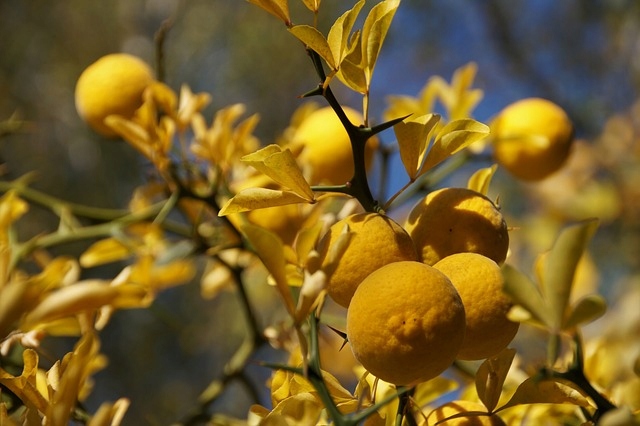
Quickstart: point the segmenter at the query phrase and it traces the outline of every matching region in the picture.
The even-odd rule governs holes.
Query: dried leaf
[[[489,412],[492,412],[499,400],[502,390],[503,385],[516,353],[515,349],[505,349],[498,354],[485,360],[481,365],[476,373],[475,383],[478,396]]]
[[[449,123],[442,128],[437,135],[433,145],[429,151],[427,157],[420,174],[429,170],[452,155],[460,151],[473,143],[484,139],[489,133],[489,126],[472,119],[460,119]]]
[[[487,196],[490,184],[493,177],[497,169],[497,165],[495,164],[489,167],[483,168],[478,170],[472,175],[468,181],[467,185],[468,189],[470,189]]]
[[[566,228],[559,235],[551,251],[545,254],[540,265],[542,291],[548,305],[548,313],[553,329],[558,330],[564,328],[567,314],[569,300],[577,265],[584,252],[589,241],[598,227],[598,221],[593,219],[581,222]]]
[[[512,266],[506,264],[502,266],[502,272],[505,280],[503,288],[506,294],[510,296],[514,304],[520,305],[524,309],[530,313],[532,318],[538,323],[548,326],[550,322],[549,315],[544,301],[536,285],[527,277]]]
[[[236,213],[265,208],[291,204],[308,202],[309,201],[290,191],[274,190],[263,188],[249,188],[240,192],[234,197],[227,201],[220,211],[218,216],[224,216]]]
[[[248,0],[250,3],[255,4],[284,22],[286,26],[291,24],[288,5],[288,0]]]
[[[293,299],[286,277],[284,246],[279,237],[273,233],[259,226],[248,224],[241,226],[241,230],[245,235],[250,243],[275,281],[277,288],[285,303],[286,308],[291,316],[295,316],[295,308]]]
[[[606,300],[600,295],[594,295],[596,294],[586,296],[578,301],[570,310],[563,325],[563,329],[567,329],[569,330],[577,326],[591,322],[600,317],[606,312]]]
[[[440,120],[440,116],[436,114],[427,114],[400,122],[394,126],[394,132],[398,142],[401,159],[406,170],[411,179],[415,179],[417,176],[423,161],[432,131]]]
[[[587,407],[591,405],[580,393],[573,389],[550,379],[540,379],[532,376],[519,385],[511,399],[503,406],[497,410],[501,410],[518,405],[529,404],[543,404],[547,403],[554,404],[559,404],[566,403],[578,406]]]
[[[332,70],[337,70],[337,65],[335,59],[329,44],[322,33],[314,27],[307,25],[296,25],[288,29],[291,33],[309,48],[317,53],[327,64]]]

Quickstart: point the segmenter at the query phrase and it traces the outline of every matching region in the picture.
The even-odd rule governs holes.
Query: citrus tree
[[[104,209],[67,202],[31,188],[31,174],[0,185],[0,424],[124,425],[131,400],[125,396],[88,411],[84,403],[94,387],[93,376],[104,367],[109,356],[100,350],[101,333],[119,310],[152,308],[157,296],[173,286],[200,283],[202,296],[212,299],[231,286],[239,299],[246,328],[243,342],[230,357],[221,377],[215,377],[181,419],[166,422],[184,424],[346,425],[581,424],[626,425],[640,423],[640,346],[637,317],[614,318],[616,326],[585,337],[585,326],[606,314],[606,299],[584,283],[590,241],[598,229],[598,219],[578,216],[558,229],[554,244],[539,254],[528,270],[522,269],[523,231],[502,213],[503,198],[493,196],[495,172],[502,167],[514,178],[536,185],[569,167],[576,146],[573,124],[562,108],[547,99],[523,99],[498,112],[488,125],[471,117],[483,93],[474,86],[475,64],[462,66],[449,81],[432,76],[417,96],[389,96],[382,118],[371,117],[371,90],[376,63],[400,0],[384,0],[372,5],[358,0],[324,31],[317,25],[321,1],[302,0],[307,16],[292,17],[287,0],[249,0],[282,23],[282,29],[300,42],[299,54],[309,56],[309,91],[301,95],[300,106],[277,141],[261,141],[253,134],[260,118],[238,103],[222,107],[210,119],[204,114],[212,95],[192,92],[188,84],[172,89],[141,60],[127,54],[109,54],[87,67],[74,88],[79,116],[104,137],[123,139],[153,167],[147,182],[133,192],[127,209]],[[285,361],[259,360],[261,367],[271,371],[267,399],[258,396],[241,420],[210,411],[235,380],[246,382],[247,369],[265,345],[279,349]],[[48,210],[59,218],[58,228],[24,239],[15,226],[36,206]],[[264,305],[248,296],[250,286],[269,288],[277,295],[279,320],[261,320]],[[49,364],[41,345],[43,339],[73,336],[74,349]],[[405,182],[393,195],[376,189],[392,178],[389,165],[396,158]],[[332,89],[339,84],[362,100],[359,106],[345,106]],[[78,257],[64,252],[64,245],[82,240],[91,243]],[[446,182],[472,168],[465,187],[452,187]]]

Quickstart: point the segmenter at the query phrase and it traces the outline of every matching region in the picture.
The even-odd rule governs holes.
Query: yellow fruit
[[[507,424],[496,414],[488,415],[478,415],[478,413],[486,413],[487,410],[484,405],[478,402],[459,400],[461,401],[453,401],[445,404],[432,411],[427,418],[427,425],[458,426],[503,426]],[[444,420],[461,413],[469,413],[468,415],[448,420]]]
[[[328,294],[341,306],[348,307],[351,299],[359,284],[372,272],[389,263],[407,260],[419,260],[412,241],[404,229],[389,217],[375,213],[358,213],[336,222],[322,238],[318,245],[318,251],[322,260],[322,267],[329,278],[326,285]],[[337,262],[331,263],[329,253],[344,230],[347,224],[350,234],[346,249],[339,258]]]
[[[514,103],[508,106],[501,111],[491,125],[491,132],[494,143],[494,156],[496,161],[514,176],[522,180],[535,181],[543,179],[559,169],[565,162],[569,155],[574,135],[574,131],[572,123],[564,110],[557,105],[547,100],[538,98],[527,98]]]
[[[466,331],[462,346],[456,358],[464,360],[476,360],[488,358],[500,352],[511,342],[518,330],[519,323],[510,321],[506,316],[512,305],[511,299],[503,292],[504,279],[500,267],[492,260],[484,256],[474,253],[459,253],[446,257],[438,262],[433,266],[448,277],[458,292],[464,305],[466,314]]]
[[[154,80],[153,72],[147,64],[137,57],[127,54],[118,53],[104,56],[86,68],[79,77],[75,90],[75,101],[78,114],[96,131],[102,135],[112,137],[116,134],[104,124],[104,119],[110,115],[120,115],[127,118],[132,117],[136,109],[140,107],[143,101],[142,95],[144,91]]]
[[[488,257],[500,264],[505,260],[509,244],[509,238],[507,226],[501,213],[491,200],[479,193],[465,188],[445,188],[430,193],[411,210],[406,223],[405,228],[415,243],[422,261],[430,265],[451,254],[463,252],[475,252]]]
[[[296,130],[293,136],[293,143],[304,147],[298,158],[303,165],[308,165],[311,171],[310,180],[312,184],[332,184],[337,185],[346,183],[353,177],[354,171],[351,143],[347,133],[339,119],[331,107],[323,107],[309,114],[302,122]],[[356,125],[362,124],[364,120],[362,114],[350,107],[343,107],[344,111],[351,122]],[[378,143],[375,137],[366,142],[366,160],[367,168],[371,164],[374,152]]]
[[[411,261],[402,261],[386,265],[369,275],[357,288],[347,312],[347,337],[355,357],[374,376],[396,385],[414,385],[438,376],[452,364],[463,341],[465,325],[465,313],[461,299],[448,278],[438,270],[421,262]]]

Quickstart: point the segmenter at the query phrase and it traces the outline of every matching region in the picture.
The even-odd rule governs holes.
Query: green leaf
[[[431,135],[440,118],[438,114],[428,114],[412,119],[408,119],[398,123],[394,126],[394,132],[398,142],[401,159],[407,173],[412,180],[416,178],[425,155]]]
[[[563,325],[563,329],[571,329],[579,325],[591,322],[602,316],[606,310],[606,301],[602,296],[593,294],[586,296],[578,301],[571,309]]]
[[[502,267],[502,272],[505,280],[503,290],[512,299],[513,303],[520,306],[531,314],[531,318],[535,320],[538,324],[549,326],[550,321],[545,303],[537,287],[529,278],[513,267],[505,263]]]
[[[290,25],[291,22],[289,12],[288,4],[288,0],[248,0],[248,2],[258,6],[275,16],[279,19],[283,21],[286,25]]]
[[[490,184],[493,177],[497,169],[497,165],[495,164],[489,167],[483,168],[478,170],[472,175],[468,181],[467,185],[468,189],[470,189],[487,196]]]
[[[360,11],[365,4],[365,0],[360,0],[353,7],[338,18],[329,31],[327,38],[328,45],[333,55],[334,63],[339,65],[344,57],[346,51],[348,50],[351,32]]]
[[[241,227],[241,230],[275,281],[278,290],[285,303],[287,310],[291,316],[295,316],[295,307],[292,295],[286,277],[284,246],[282,240],[275,234],[261,227],[250,224],[246,224]]]
[[[492,412],[498,403],[506,377],[516,353],[515,349],[505,349],[498,354],[485,360],[478,369],[475,380],[477,393],[480,399],[486,407],[488,412]]]
[[[262,188],[249,188],[241,191],[225,203],[218,214],[220,217],[232,214],[271,207],[300,203],[305,203],[309,201],[290,191],[276,190]]]
[[[475,120],[467,118],[453,121],[444,126],[437,135],[432,147],[428,152],[427,157],[420,174],[429,170],[452,155],[460,151],[473,143],[484,139],[489,133],[489,127],[486,125]]]
[[[520,384],[511,398],[505,405],[498,409],[501,410],[518,405],[529,404],[559,404],[566,403],[578,406],[586,407],[590,406],[589,402],[577,391],[569,387],[550,379],[542,379],[535,377],[531,377]]]
[[[386,0],[379,3],[372,8],[364,23],[362,35],[362,43],[364,63],[365,65],[364,70],[367,86],[369,86],[375,65],[384,40],[396,11],[400,3],[400,0]]]
[[[548,303],[551,325],[556,331],[563,328],[574,278],[576,267],[589,241],[598,227],[598,220],[591,219],[567,227],[559,235],[551,251],[545,254],[540,263],[540,275],[543,294]]]
[[[313,27],[308,25],[296,25],[288,29],[291,33],[308,47],[320,55],[332,70],[336,70],[337,66],[335,61],[334,56],[328,43],[324,36],[320,31]]]

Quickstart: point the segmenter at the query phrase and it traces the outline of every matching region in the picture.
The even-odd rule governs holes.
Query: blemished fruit
[[[496,162],[517,178],[527,181],[537,181],[545,178],[562,167],[569,155],[574,137],[574,129],[573,124],[564,110],[553,102],[539,98],[526,98],[509,105],[500,112],[491,124],[491,131],[494,147],[494,157]]]
[[[337,185],[344,184],[353,177],[354,173],[353,157],[350,139],[338,117],[331,107],[323,107],[312,112],[305,118],[296,130],[293,136],[293,143],[303,147],[302,151],[298,157],[301,163],[311,169],[310,184],[324,184]],[[368,169],[371,165],[374,152],[378,144],[377,138],[373,137],[366,142],[365,158]],[[343,107],[344,112],[352,123],[356,125],[362,124],[364,119],[361,113],[349,107]]]
[[[144,91],[154,80],[154,76],[150,67],[142,60],[132,55],[121,53],[105,55],[87,67],[81,74],[77,82],[75,90],[75,102],[77,111],[81,118],[85,121],[97,132],[108,137],[112,137],[116,135],[109,127],[104,124],[104,119],[110,115],[119,115],[129,119],[142,104]]]
[[[441,259],[455,253],[466,252],[475,252],[488,257],[500,264],[505,261],[509,245],[508,228],[501,212],[491,200],[476,191],[464,188],[444,188],[430,193],[413,207],[406,221],[405,228],[413,240],[423,262],[432,265]]]
[[[411,386],[438,376],[452,364],[463,341],[465,329],[465,311],[460,297],[448,278],[438,270],[421,262],[411,261],[402,261],[383,266],[365,278],[356,291],[347,312],[347,337],[355,357],[370,373],[384,381],[397,385]]]
[[[490,357],[500,352],[512,341],[518,330],[519,323],[511,321],[507,318],[507,314],[512,306],[512,301],[503,291],[504,280],[500,267],[492,260],[484,256],[474,253],[457,253],[438,261],[434,266],[448,277],[458,292],[465,307],[466,319],[466,330],[464,339],[457,358],[463,360],[478,360]]]
[[[478,402],[461,400],[459,401],[451,401],[437,408],[430,413],[427,418],[427,426],[437,425],[448,426],[504,426],[507,424],[496,414],[489,415],[477,414],[487,412],[485,406]],[[449,418],[462,413],[470,413],[467,415],[450,419]]]
[[[368,275],[386,264],[406,260],[417,261],[418,257],[412,240],[403,228],[393,220],[387,216],[375,213],[357,213],[339,221],[330,227],[318,244],[318,251],[322,260],[322,267],[327,275],[326,289],[330,297],[343,307],[348,307],[352,297],[358,286]],[[336,263],[330,264],[329,252],[344,230],[346,224],[348,225],[350,236],[348,244],[344,252]]]

